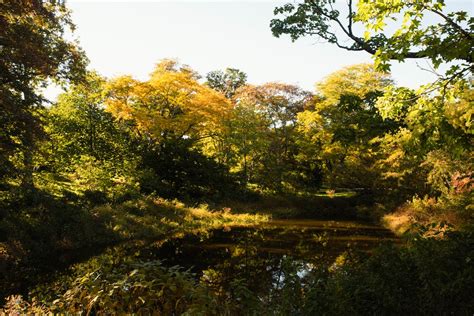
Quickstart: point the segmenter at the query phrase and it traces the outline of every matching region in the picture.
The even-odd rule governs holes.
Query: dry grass
[[[385,215],[382,219],[383,225],[398,235],[401,235],[407,231],[415,222],[412,216],[411,216],[407,213],[397,212]]]

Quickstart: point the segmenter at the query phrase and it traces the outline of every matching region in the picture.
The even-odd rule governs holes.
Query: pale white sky
[[[314,84],[332,72],[348,65],[372,61],[368,53],[344,51],[331,44],[319,43],[314,39],[308,38],[301,39],[293,43],[287,36],[276,38],[272,36],[269,24],[273,16],[273,7],[288,1],[240,1],[224,0],[209,2],[199,0],[177,1],[116,1],[68,0],[68,5],[73,11],[72,18],[77,27],[75,34],[90,60],[90,68],[108,77],[126,74],[130,74],[139,79],[146,79],[156,63],[163,58],[174,58],[198,71],[203,76],[209,71],[231,67],[237,68],[247,73],[249,82],[256,84],[274,81],[296,84],[307,90],[314,91]],[[434,79],[433,74],[418,69],[414,61],[408,61],[403,64],[393,64],[392,75],[399,85],[415,87]],[[447,0],[448,7],[454,10],[465,9],[472,15],[474,2],[470,0]],[[58,92],[50,88],[46,94],[52,99]],[[416,61],[425,67],[425,61]]]

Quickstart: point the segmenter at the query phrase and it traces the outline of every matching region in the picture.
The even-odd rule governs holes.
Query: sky
[[[228,67],[237,68],[247,73],[249,83],[260,84],[267,82],[283,82],[298,85],[310,91],[314,91],[314,84],[336,70],[353,64],[371,62],[371,56],[363,52],[349,52],[327,43],[318,42],[315,38],[304,38],[293,42],[286,36],[279,38],[273,37],[269,25],[273,15],[274,7],[287,1],[253,0],[242,1],[222,0],[208,1],[196,0],[154,1],[70,0],[66,2],[72,11],[72,18],[77,28],[74,35],[79,41],[90,61],[89,67],[108,77],[129,74],[140,80],[146,80],[156,63],[165,58],[177,59],[181,63],[189,65],[203,76],[210,71]],[[414,88],[435,79],[433,74],[419,69],[417,64],[427,69],[427,62],[418,60],[392,65],[392,75],[397,84]],[[461,8],[473,13],[473,0],[447,0],[448,6],[457,9]],[[54,99],[60,90],[51,88],[46,91],[47,98]],[[341,0],[339,5],[345,4]]]

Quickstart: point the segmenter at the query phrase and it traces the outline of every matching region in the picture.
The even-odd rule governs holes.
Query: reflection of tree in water
[[[297,253],[302,257],[310,255],[311,246],[305,245],[304,239],[296,243],[293,249],[285,248],[270,248],[268,244],[269,240],[284,236],[286,230],[272,230],[270,235],[268,230],[254,230],[240,231],[233,244],[219,250],[226,254],[220,262],[208,269],[204,270],[200,282],[210,288],[218,295],[220,300],[227,301],[241,302],[245,304],[253,303],[268,307],[275,301],[288,300],[290,304],[283,304],[288,307],[294,305],[299,299],[305,283],[310,276],[312,270],[318,267],[317,263],[320,258],[313,251],[311,258],[304,260],[295,258],[285,253],[291,251]],[[318,243],[325,238],[319,238]],[[281,245],[288,247],[288,243]]]
[[[195,274],[200,286],[213,293],[213,297],[223,306],[237,308],[236,313],[257,308],[267,311],[285,307],[288,310],[276,312],[282,314],[291,314],[300,308],[306,294],[317,282],[321,275],[330,271],[334,271],[350,258],[352,252],[358,250],[367,251],[379,244],[383,238],[387,237],[384,232],[371,226],[360,226],[344,223],[331,223],[321,226],[305,226],[289,225],[290,220],[285,225],[254,228],[235,227],[231,229],[211,231],[206,237],[192,236],[171,240],[150,253],[156,258],[164,259],[167,265],[178,265],[192,270]]]

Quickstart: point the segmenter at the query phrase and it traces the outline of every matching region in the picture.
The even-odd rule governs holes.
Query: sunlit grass
[[[164,199],[152,197],[146,197],[138,200],[128,201],[120,205],[105,205],[94,208],[93,211],[96,215],[105,219],[108,227],[118,234],[124,239],[157,238],[164,234],[171,232],[183,232],[214,229],[225,226],[245,226],[256,225],[269,220],[269,215],[253,214],[234,214],[227,210],[215,210],[209,209],[207,205],[201,205],[197,207],[188,207],[182,203],[176,200],[170,201]]]

